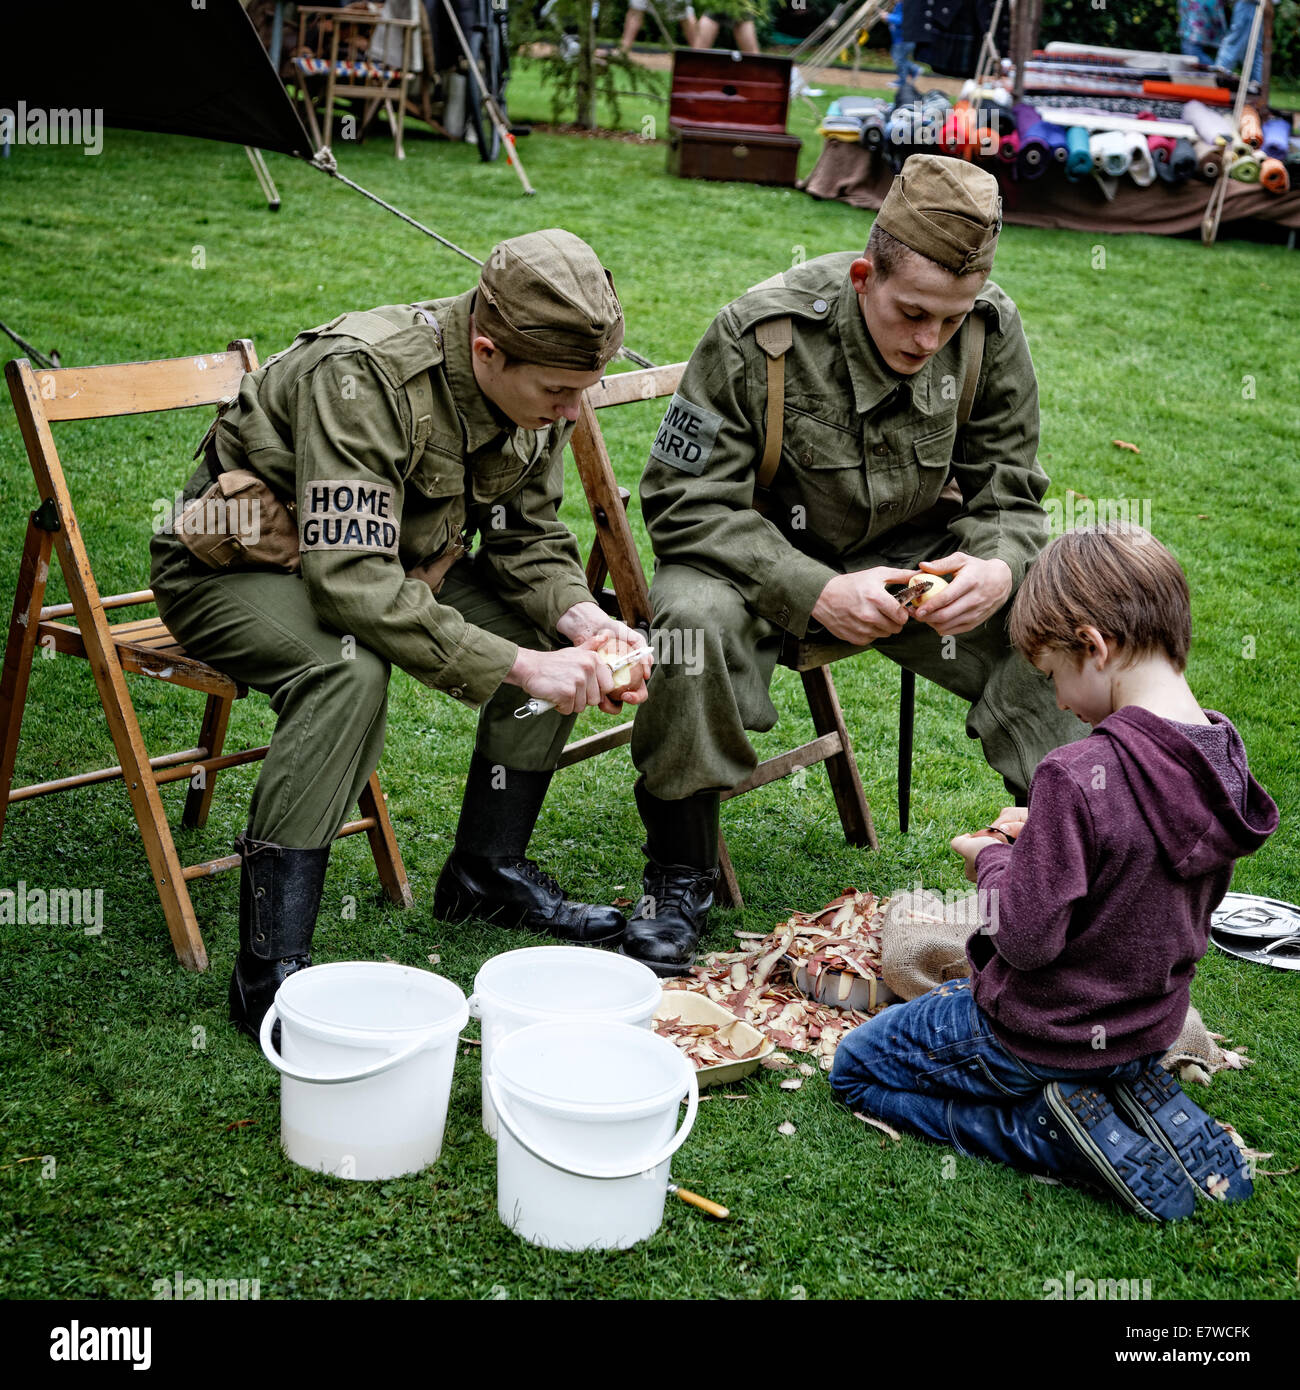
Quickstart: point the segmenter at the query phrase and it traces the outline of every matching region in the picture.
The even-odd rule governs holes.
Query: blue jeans
[[[998,1042],[972,994],[969,979],[946,983],[909,1002],[891,1006],[851,1032],[840,1042],[829,1078],[833,1090],[851,1109],[862,1110],[893,1125],[954,1147],[965,1155],[989,1157],[1040,1173],[1069,1173],[1069,1161],[1046,1142],[1038,1116],[1043,1088],[1051,1081],[1097,1083],[1135,1079],[1159,1061],[1158,1054],[1115,1066],[1084,1070],[1046,1067],[1017,1058]]]
[[[1228,30],[1220,46],[1216,62],[1217,66],[1229,72],[1238,72],[1244,59],[1257,7],[1257,0],[1235,0]],[[1263,33],[1261,23],[1261,34],[1256,50],[1251,81],[1262,82],[1262,69]]]
[[[900,79],[909,79],[919,76],[922,70],[920,66],[911,60],[916,47],[915,43],[891,42],[890,52],[891,58]]]

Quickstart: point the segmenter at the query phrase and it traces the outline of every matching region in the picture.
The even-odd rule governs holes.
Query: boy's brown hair
[[[1008,631],[1013,645],[1030,661],[1049,648],[1083,656],[1088,646],[1077,634],[1081,627],[1094,627],[1118,645],[1125,663],[1157,651],[1166,655],[1178,672],[1185,670],[1191,637],[1190,596],[1186,577],[1174,556],[1143,527],[1119,522],[1070,530],[1050,542],[1029,568],[1012,607]]]

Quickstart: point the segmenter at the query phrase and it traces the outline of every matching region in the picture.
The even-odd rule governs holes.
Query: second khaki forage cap
[[[611,278],[589,245],[564,229],[548,229],[501,241],[493,250],[481,272],[474,310],[476,327],[509,356],[528,362],[587,372],[599,370],[615,355],[623,340],[623,315]]]
[[[959,275],[991,270],[1001,225],[1001,199],[996,178],[978,166],[956,158],[925,153],[910,156],[894,180],[877,216],[877,225],[916,252]]]

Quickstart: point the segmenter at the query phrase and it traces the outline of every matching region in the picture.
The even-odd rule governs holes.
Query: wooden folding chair
[[[381,104],[385,108],[394,140],[396,158],[404,159],[403,139],[408,83],[417,75],[411,71],[415,53],[421,52],[421,4],[416,3],[410,19],[395,18],[362,5],[342,8],[307,5],[296,6],[299,17],[299,44],[292,60],[310,133],[317,147],[330,144],[335,98],[360,96],[366,103],[359,125],[358,138],[362,137]],[[401,63],[375,58],[370,50],[377,30],[383,28],[401,32]],[[324,77],[324,114],[318,123],[312,91]],[[308,24],[314,25],[317,37],[314,49],[308,42]]]
[[[672,395],[685,369],[686,362],[609,376],[585,394],[580,416],[570,443],[596,527],[596,538],[587,565],[587,585],[605,608],[631,626],[650,628],[653,616],[647,582],[626,515],[629,492],[618,486],[596,411],[618,405]],[[728,800],[785,777],[804,767],[825,763],[846,839],[851,845],[879,848],[876,833],[829,666],[835,662],[869,649],[842,643],[815,643],[787,634],[778,662],[800,674],[818,738],[761,763],[747,779],[722,797]],[[899,725],[899,826],[905,833],[909,819],[915,676],[903,670]],[[631,742],[631,720],[606,731],[569,744],[558,765],[567,766]],[[725,904],[744,905],[723,835],[719,834],[720,898]],[[604,588],[607,575],[614,587]]]
[[[150,589],[101,597],[50,426],[55,421],[112,417],[214,404],[234,398],[243,374],[258,367],[251,341],[239,340],[224,352],[195,357],[35,372],[26,358],[8,362],[6,374],[41,502],[28,523],[0,685],[0,836],[9,803],[119,778],[125,782],[177,956],[188,969],[205,970],[207,957],[188,890],[188,881],[239,866],[237,853],[190,866],[180,864],[158,787],[183,778],[191,782],[180,824],[189,829],[206,824],[218,771],[264,758],[268,747],[223,753],[232,702],[248,694],[246,688],[182,649],[157,616],[110,625],[107,611],[153,603]],[[89,661],[120,765],[16,788],[12,784],[31,667],[38,647]],[[149,758],[125,678],[127,671],[207,694],[197,747]],[[378,777],[372,774],[360,800],[361,818],[344,826],[339,836],[366,832],[386,895],[400,907],[412,906],[412,896]],[[51,554],[56,550],[71,602],[43,607]]]

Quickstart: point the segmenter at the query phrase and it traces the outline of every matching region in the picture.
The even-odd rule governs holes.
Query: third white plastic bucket
[[[457,1037],[469,1017],[465,996],[455,984],[429,971],[381,962],[341,962],[307,968],[286,978],[260,1028],[265,1057],[281,1072],[281,1142],[288,1157],[303,1166],[347,1178],[377,1179],[417,1172],[439,1157],[448,1109]],[[270,1039],[277,1017],[281,1023],[281,1050],[277,1053]]]
[[[557,1249],[624,1249],[653,1235],[662,1222],[671,1156],[689,1136],[697,1112],[698,1090],[694,1067],[672,1043],[645,1029],[618,1023],[574,1021],[539,1024],[514,1031],[496,1048],[486,1080],[498,1119],[498,1215],[518,1236],[534,1244]],[[679,1126],[677,1109],[685,1096],[688,1109]]]
[[[470,1014],[482,1020],[482,1108],[484,1129],[494,1139],[497,1133],[495,1116],[486,1083],[494,1050],[515,1030],[542,1022],[569,1019],[603,1020],[651,1028],[653,1015],[662,995],[662,983],[642,961],[585,947],[536,947],[509,951],[491,958],[479,969],[468,1005]]]

